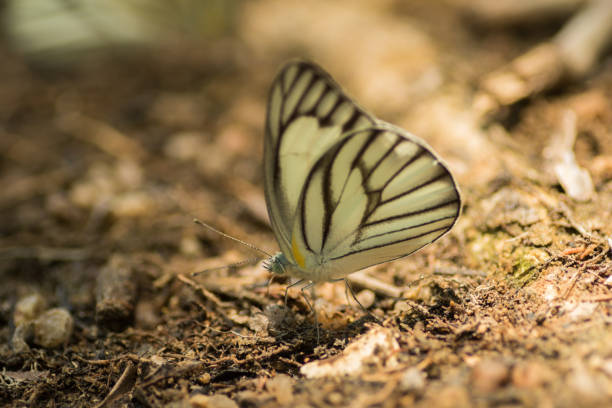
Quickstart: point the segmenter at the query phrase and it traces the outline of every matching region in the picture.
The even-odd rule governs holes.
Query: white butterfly
[[[269,97],[264,150],[264,176],[265,194],[270,220],[281,251],[269,259],[265,265],[272,273],[285,274],[312,282],[341,279],[358,270],[406,256],[441,237],[453,227],[460,213],[461,201],[457,185],[446,166],[424,141],[397,127],[376,118],[357,105],[323,69],[311,62],[289,62],[274,80]]]

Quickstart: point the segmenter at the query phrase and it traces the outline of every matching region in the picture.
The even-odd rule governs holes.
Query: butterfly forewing
[[[273,83],[269,98],[264,147],[264,185],[268,210],[272,226],[282,251],[291,259],[291,240],[293,223],[304,184],[315,162],[327,152],[332,146],[352,132],[375,124],[375,119],[347,97],[333,79],[318,66],[307,62],[291,62],[278,75]],[[312,207],[309,211],[324,213],[323,208]]]

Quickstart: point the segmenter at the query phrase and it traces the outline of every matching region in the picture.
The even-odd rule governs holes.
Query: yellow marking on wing
[[[304,257],[301,252],[300,252],[294,235],[292,238],[292,253],[295,260],[299,266],[303,268],[305,265],[305,261]]]

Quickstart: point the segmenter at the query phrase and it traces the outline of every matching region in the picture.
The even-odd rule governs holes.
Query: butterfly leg
[[[288,292],[288,291],[290,288],[298,285],[305,281],[305,279],[301,279],[287,286],[285,291],[284,298],[284,303],[285,307],[287,306]],[[303,288],[302,289],[303,291]]]
[[[379,319],[375,316],[367,309],[363,306],[356,296],[356,295],[353,289],[346,278],[336,279],[335,281],[343,280],[345,284],[345,294],[347,298],[347,303],[349,303],[348,300],[348,296],[347,291],[350,292],[350,293],[352,297],[365,313],[366,313],[374,320],[378,323],[380,324],[380,323]]]

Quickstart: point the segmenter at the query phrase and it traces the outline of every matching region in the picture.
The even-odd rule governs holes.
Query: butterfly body
[[[293,263],[281,252],[279,252],[266,261],[266,268],[272,273],[280,275],[288,275],[300,279],[316,282],[321,282],[334,280],[342,278],[352,271],[348,272],[332,269],[331,265],[323,259],[315,259],[313,263],[306,264],[302,267]]]
[[[314,282],[339,279],[360,269],[406,256],[441,237],[453,226],[460,212],[460,194],[451,173],[426,143],[400,128],[375,118],[350,99],[329,75],[319,67],[309,62],[291,62],[280,72],[273,84],[269,100],[264,151],[264,183],[269,216],[282,252],[268,260],[267,268],[275,273],[282,273]]]

